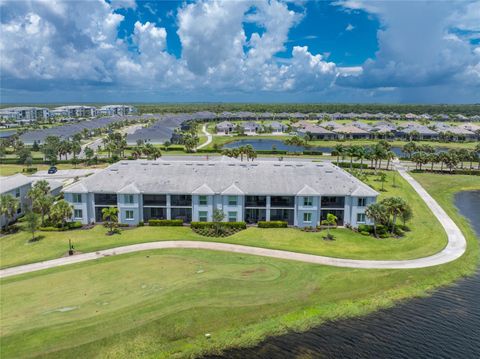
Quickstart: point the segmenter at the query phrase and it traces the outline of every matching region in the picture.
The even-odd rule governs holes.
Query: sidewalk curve
[[[426,203],[446,231],[448,238],[448,243],[443,250],[431,256],[409,260],[359,260],[336,258],[278,250],[224,243],[193,241],[159,241],[125,246],[50,260],[0,270],[0,278],[76,263],[117,255],[140,251],[172,248],[201,249],[246,254],[324,265],[353,268],[378,269],[401,269],[424,268],[448,263],[460,257],[466,251],[466,240],[459,228],[440,206],[426,191],[421,185],[402,168],[397,164],[400,175],[410,184]]]

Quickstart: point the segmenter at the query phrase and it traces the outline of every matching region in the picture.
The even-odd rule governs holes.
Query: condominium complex
[[[378,193],[349,173],[329,163],[286,161],[265,161],[245,162],[224,158],[220,160],[198,161],[177,160],[173,161],[158,160],[154,161],[121,161],[104,170],[71,185],[64,190],[66,200],[74,206],[74,219],[85,223],[102,222],[102,208],[117,207],[119,211],[119,222],[134,225],[150,219],[181,219],[187,223],[191,221],[211,221],[215,209],[223,212],[225,221],[243,221],[252,224],[262,221],[281,220],[298,227],[315,226],[330,213],[337,216],[339,225],[351,225],[355,227],[362,223],[370,223],[365,214],[366,206],[376,201]]]

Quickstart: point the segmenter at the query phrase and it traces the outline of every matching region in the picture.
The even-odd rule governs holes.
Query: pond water
[[[225,144],[222,148],[237,148],[241,146],[250,145],[257,151],[270,151],[274,148],[279,151],[298,152],[302,152],[305,150],[324,153],[331,153],[334,149],[331,147],[325,147],[319,146],[311,147],[287,145],[283,141],[279,140],[271,139],[242,139]],[[401,147],[392,147],[392,151],[399,157],[404,157],[405,155],[402,151]],[[443,152],[449,149],[442,147],[436,147],[436,152]]]
[[[466,359],[480,358],[480,269],[474,276],[460,280],[456,284],[439,290],[429,297],[409,300],[392,308],[378,311],[368,316],[331,322],[303,333],[293,333],[271,338],[252,348],[232,350],[217,358],[353,358],[459,358]],[[459,192],[455,197],[455,203],[461,214],[469,219],[480,239],[480,191]]]

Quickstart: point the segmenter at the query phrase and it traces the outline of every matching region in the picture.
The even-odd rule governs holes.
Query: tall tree
[[[67,221],[72,218],[73,214],[73,206],[68,203],[68,202],[64,200],[60,200],[53,204],[50,214],[50,216],[54,222],[61,225],[62,228],[64,228]]]
[[[102,209],[102,218],[104,222],[105,227],[109,228],[108,229],[108,234],[114,234],[116,229],[118,226],[118,208],[114,207],[108,207]]]
[[[5,222],[5,232],[6,230],[7,232],[9,223],[12,221],[20,205],[20,202],[10,194],[4,194],[0,195],[0,214],[4,216],[5,216],[6,221]]]
[[[54,201],[53,195],[50,195],[50,187],[47,181],[41,180],[34,184],[27,194],[27,196],[32,202],[32,208],[34,212],[40,214],[41,218],[41,225],[44,226],[46,214],[50,211]]]
[[[377,237],[377,225],[380,224],[384,224],[387,222],[388,218],[387,212],[385,206],[381,203],[373,203],[368,206],[365,210],[365,215],[372,220],[373,224],[374,234],[375,237]]]

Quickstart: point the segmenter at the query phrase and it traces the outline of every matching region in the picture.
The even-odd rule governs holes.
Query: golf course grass
[[[30,243],[31,235],[23,231],[0,238],[0,268],[8,267],[61,257],[67,252],[69,238],[73,243],[76,250],[82,252],[88,252],[136,243],[167,240],[197,240],[223,242],[321,255],[341,258],[364,259],[413,259],[433,254],[442,250],[447,242],[446,234],[426,205],[406,181],[394,172],[389,172],[384,187],[384,191],[380,191],[382,186],[374,172],[369,172],[366,182],[381,193],[380,198],[387,196],[401,196],[412,206],[414,216],[409,224],[411,231],[401,238],[378,239],[360,234],[344,228],[331,230],[335,237],[334,241],[323,241],[326,231],[310,233],[295,228],[283,229],[265,229],[252,227],[226,238],[213,238],[201,236],[195,233],[188,227],[142,227],[124,230],[119,235],[107,236],[105,228],[99,225],[92,229],[63,232],[37,232],[38,240]]]
[[[454,192],[469,189],[480,189],[477,179],[469,176],[457,176],[416,174],[414,175],[455,221],[467,238],[467,251],[460,259],[445,265],[413,270],[366,270],[329,267],[261,257],[199,250],[162,250],[134,253],[1,279],[1,338],[2,358],[36,357],[55,358],[98,357],[125,358],[145,357],[166,358],[180,358],[219,352],[223,349],[254,344],[268,336],[281,334],[289,330],[303,330],[328,320],[365,314],[377,309],[387,307],[402,299],[428,294],[431,290],[473,272],[478,261],[478,242],[467,221],[457,213],[452,201]]]

